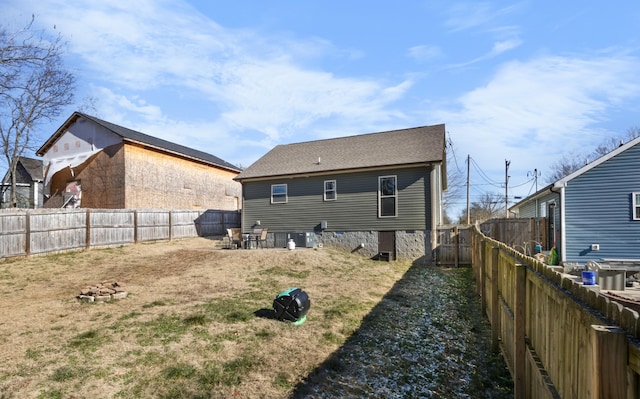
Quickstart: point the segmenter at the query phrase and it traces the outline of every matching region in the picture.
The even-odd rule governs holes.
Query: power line
[[[453,157],[454,161],[454,162],[459,173],[463,173],[462,172],[458,164],[457,158],[455,153],[455,149],[454,149],[452,140],[449,132],[446,133],[449,135],[447,139],[446,140],[446,145],[451,149],[451,153]]]
[[[501,183],[493,180],[489,177],[486,174],[479,166],[473,158],[469,157],[469,159],[474,167],[474,168],[479,174],[482,179],[491,185],[500,188],[502,187]]]
[[[521,187],[528,184],[529,183],[533,181],[533,179],[530,179],[522,183],[517,185],[512,185],[508,187],[512,188],[516,188]]]

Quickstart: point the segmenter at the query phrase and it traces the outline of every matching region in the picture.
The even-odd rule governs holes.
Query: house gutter
[[[244,177],[240,175],[233,178],[233,180],[241,182],[251,182],[264,181],[281,180],[299,178],[306,178],[320,176],[332,175],[349,174],[363,172],[380,171],[384,171],[392,169],[404,169],[420,167],[431,167],[439,162],[426,162],[424,163],[420,163],[388,165],[384,165],[373,167],[360,167],[348,169],[327,169],[316,171],[306,171],[287,174],[271,174]]]
[[[440,176],[439,170],[440,168],[436,167],[432,167],[430,173],[430,177],[431,213],[430,240],[430,245],[429,252],[425,252],[425,254],[430,254],[436,248],[436,244],[437,234],[436,228],[440,220],[442,220],[439,214],[440,212],[440,201],[437,199],[440,194],[438,190],[438,184]]]

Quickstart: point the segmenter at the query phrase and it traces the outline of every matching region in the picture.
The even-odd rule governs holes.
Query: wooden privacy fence
[[[472,263],[483,308],[491,323],[493,350],[501,350],[513,377],[516,398],[567,398],[584,399],[607,398],[639,398],[638,377],[640,371],[639,318],[638,313],[600,294],[596,289],[583,286],[580,278],[562,273],[562,268],[546,265],[482,234],[475,226],[472,235]]]
[[[497,219],[491,219],[481,223],[480,228],[483,234],[517,249],[525,247],[529,250],[533,250],[534,243],[540,243],[546,250],[550,249],[548,243],[547,218],[513,218],[509,219],[501,218]]]
[[[434,250],[434,257],[437,266],[448,266],[455,267],[471,265],[471,225],[462,225],[460,226],[438,226],[437,231],[437,239],[436,246]]]
[[[116,245],[140,242],[202,236],[211,236],[224,235],[227,228],[240,227],[240,213],[236,211],[204,210],[168,210],[134,209],[38,209],[34,210],[0,212],[0,258],[40,254],[74,249]]]

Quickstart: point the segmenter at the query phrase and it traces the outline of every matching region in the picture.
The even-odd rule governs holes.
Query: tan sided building
[[[240,173],[241,169],[213,155],[163,140],[75,111],[36,153],[44,159],[45,207],[71,207],[115,209],[130,208],[239,210],[242,185],[232,179]]]

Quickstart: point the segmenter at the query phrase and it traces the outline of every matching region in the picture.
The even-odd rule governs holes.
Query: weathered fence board
[[[159,210],[137,210],[137,241],[141,242],[161,240],[167,240],[171,238],[170,233],[170,216],[168,212]]]
[[[39,254],[73,249],[86,247],[86,236],[87,216],[85,211],[79,210],[48,210],[37,212],[30,212],[28,229],[29,235],[29,254]]]
[[[437,228],[437,241],[435,251],[436,266],[470,266],[472,258],[471,253],[472,248],[471,243],[471,226],[441,226]]]
[[[20,256],[26,254],[26,237],[27,215],[23,213],[18,214],[14,213],[0,212],[0,254],[7,254],[7,256]]]
[[[531,254],[536,244],[540,244],[545,250],[549,249],[547,243],[546,218],[525,218],[521,219],[493,219],[483,222],[480,226],[480,231],[486,236],[506,244],[522,252],[526,251]]]
[[[201,236],[223,236],[226,232],[226,228],[240,227],[240,213],[234,211],[196,210],[114,209],[39,209],[35,210],[9,211],[0,212],[0,258],[40,254],[76,249],[125,244],[139,242],[174,239]]]
[[[90,246],[94,247],[98,246],[119,245],[133,243],[135,240],[135,211],[131,210],[100,210],[90,210]]]
[[[195,211],[188,211],[176,211],[171,214],[171,236],[173,239],[197,236],[198,232],[196,228],[196,221],[201,214],[201,212]]]

